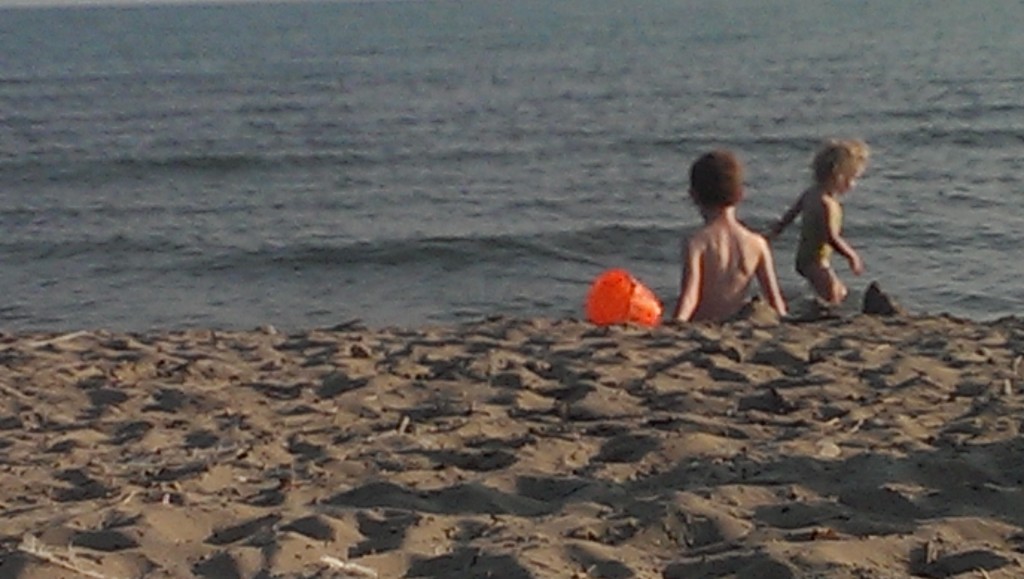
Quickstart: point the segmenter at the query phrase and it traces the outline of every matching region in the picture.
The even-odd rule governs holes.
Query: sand
[[[0,578],[264,577],[736,578],[1024,577],[1024,444],[1021,440],[1024,322],[1015,318],[982,323],[945,316],[860,314],[779,321],[757,308],[742,319],[722,325],[599,328],[581,321],[499,318],[449,327],[368,329],[353,325],[294,333],[273,330],[113,333],[104,331],[0,335]]]

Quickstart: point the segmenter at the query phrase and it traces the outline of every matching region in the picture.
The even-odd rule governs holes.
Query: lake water
[[[286,330],[330,326],[357,318],[372,326],[448,323],[491,315],[578,317],[589,282],[605,267],[627,267],[671,305],[678,290],[680,239],[700,221],[685,193],[689,163],[711,147],[732,147],[747,165],[748,193],[739,216],[757,228],[774,220],[809,182],[809,160],[823,137],[861,136],[873,149],[872,165],[847,200],[845,234],[867,263],[866,275],[855,278],[840,259],[836,269],[857,293],[874,279],[912,311],[990,318],[1022,313],[1024,274],[1022,259],[1024,147],[1024,2],[995,0],[964,2],[901,1],[737,0],[703,3],[662,0],[422,1],[5,9],[0,16],[0,330],[33,330],[278,327]],[[810,291],[792,268],[797,232],[794,226],[775,245],[780,281],[791,302]]]

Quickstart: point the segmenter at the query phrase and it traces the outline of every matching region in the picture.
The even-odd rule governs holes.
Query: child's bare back
[[[740,223],[736,216],[736,205],[742,197],[742,168],[735,156],[727,151],[713,151],[697,160],[691,169],[691,196],[699,207],[705,225],[690,237],[683,252],[681,290],[673,316],[677,321],[723,321],[734,315],[747,303],[749,287],[755,276],[769,304],[781,315],[786,315],[786,306],[778,285],[771,250],[766,240]]]
[[[748,302],[748,290],[755,276],[759,277],[759,282],[769,295],[777,292],[777,283],[774,279],[774,266],[770,249],[766,240],[760,235],[746,228],[732,215],[722,214],[709,222],[689,239],[686,250],[684,268],[691,274],[687,281],[691,284],[701,286],[696,289],[696,303],[691,305],[693,289],[688,292],[685,286],[681,294],[685,298],[681,302],[677,318],[691,312],[687,319],[694,321],[721,321],[734,315]],[[784,306],[780,313],[785,313]]]

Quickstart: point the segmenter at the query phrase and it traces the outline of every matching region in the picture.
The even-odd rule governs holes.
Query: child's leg
[[[820,298],[831,304],[837,304],[843,302],[847,296],[848,292],[846,287],[838,278],[838,277],[829,265],[825,263],[815,263],[806,265],[800,268],[800,272],[810,283]]]

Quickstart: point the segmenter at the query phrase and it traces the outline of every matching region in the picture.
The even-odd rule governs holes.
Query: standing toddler
[[[842,235],[843,208],[841,198],[852,189],[866,168],[869,156],[869,148],[863,141],[855,139],[831,140],[825,143],[814,157],[812,165],[814,181],[811,187],[804,191],[768,233],[768,239],[772,239],[781,233],[798,215],[802,215],[800,238],[796,258],[796,271],[808,280],[818,296],[827,303],[838,304],[846,298],[848,291],[831,267],[830,260],[833,250],[846,258],[853,273],[860,276],[864,268],[862,260]]]

